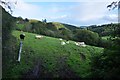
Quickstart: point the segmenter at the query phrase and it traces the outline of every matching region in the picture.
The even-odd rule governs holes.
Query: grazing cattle
[[[84,42],[76,42],[74,43],[78,46],[82,46],[85,47],[86,46]]]
[[[62,41],[63,39],[62,38],[58,39]]]
[[[61,42],[61,45],[65,45],[66,43],[65,42]]]
[[[44,37],[40,35],[36,35],[35,37],[36,39],[40,39]]]
[[[69,44],[71,42],[68,41],[65,43]]]
[[[85,45],[85,43],[83,42],[78,42],[78,44],[82,46],[83,45]]]
[[[76,42],[75,41],[75,45],[79,46],[80,45]]]

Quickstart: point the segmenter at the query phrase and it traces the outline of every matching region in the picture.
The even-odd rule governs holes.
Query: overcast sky
[[[17,6],[15,8],[13,14],[13,16],[17,16],[16,17],[20,16],[24,18],[33,19],[41,20],[43,19],[47,19],[48,22],[57,22],[66,23],[78,26],[94,25],[103,24],[112,23],[116,23],[118,20],[118,11],[117,9],[109,11],[106,6],[110,4],[113,1],[117,1],[115,0],[100,0],[102,1],[94,0],[62,0],[57,1],[55,0],[18,0]]]

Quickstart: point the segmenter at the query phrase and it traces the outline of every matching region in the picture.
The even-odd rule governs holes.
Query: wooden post
[[[20,47],[18,56],[18,60],[16,61],[20,62],[21,56],[22,46],[23,44],[21,40],[20,42]]]

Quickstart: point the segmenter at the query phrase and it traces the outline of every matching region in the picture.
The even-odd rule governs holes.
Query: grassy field
[[[93,56],[100,54],[103,50],[103,48],[100,48],[92,46],[87,45],[86,47],[79,47],[74,44],[74,41],[70,41],[70,43],[65,45],[61,45],[61,41],[57,38],[55,38],[44,36],[43,38],[39,39],[35,39],[35,36],[36,34],[24,32],[26,36],[24,41],[23,42],[23,47],[21,56],[21,60],[20,64],[18,63],[11,63],[11,65],[14,65],[9,69],[5,71],[10,74],[6,76],[9,76],[14,78],[25,77],[36,77],[40,78],[49,77],[53,77],[57,78],[62,77],[79,77],[84,78],[89,77],[90,72],[91,68],[91,64],[90,66],[91,61],[90,60],[92,57]],[[19,48],[19,44],[20,40],[19,37],[20,33],[19,31],[13,31],[12,33],[17,39],[17,44]],[[18,52],[17,50],[15,56],[17,60],[17,57]],[[83,56],[84,54],[84,58]]]
[[[21,31],[24,27],[24,24],[16,24]]]

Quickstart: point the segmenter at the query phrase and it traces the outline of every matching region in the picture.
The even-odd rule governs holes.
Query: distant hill
[[[73,25],[66,24],[57,22],[44,22],[32,19],[26,20],[28,19],[19,20],[18,18],[16,25],[19,26],[15,28],[18,30],[23,30],[23,31],[35,33],[44,35],[54,37],[60,37],[66,39],[72,39],[73,35],[73,32],[78,29],[83,29],[78,27],[77,27]]]
[[[87,26],[80,26],[80,28],[85,28],[89,26]]]
[[[117,23],[112,23],[110,24],[106,24],[98,26],[96,25],[92,25],[85,28],[88,30],[90,30],[97,33],[101,36],[105,36],[114,35],[115,32],[114,32],[117,26],[120,26],[120,22],[119,24]]]
[[[62,24],[67,28],[73,31],[73,30],[78,29],[83,29],[81,27],[77,27],[73,25],[62,23],[60,24]]]
[[[64,25],[58,22],[50,22],[58,29],[63,28],[67,29]]]
[[[95,32],[88,30],[85,29],[87,28],[83,28],[68,24],[56,22],[44,22],[36,20],[30,20],[32,19],[28,20],[26,19],[21,21],[17,20],[17,22],[20,22],[15,24],[19,27],[15,27],[17,28],[15,29],[20,31],[21,30],[27,32],[39,34],[52,37],[58,38],[62,38],[67,40],[82,41],[90,45],[92,45],[97,46],[98,44],[99,37],[98,34],[95,33]]]
[[[103,44],[98,44],[101,42],[100,37],[101,35],[101,37],[104,36],[108,36],[113,35],[114,37],[114,32],[115,34],[114,30],[116,26],[117,28],[118,24],[106,24],[98,26],[97,25],[85,26],[78,27],[73,25],[63,23],[55,22],[44,22],[36,20],[31,20],[33,19],[28,20],[24,19],[26,20],[18,21],[20,22],[15,24],[19,27],[16,27],[17,30],[22,30],[26,32],[36,33],[37,34],[41,34],[47,36],[58,38],[62,38],[67,40],[82,41],[86,42],[87,44],[97,46],[102,46],[103,48]],[[92,39],[91,37],[92,35]]]

